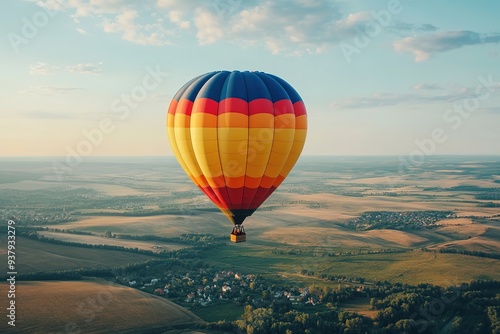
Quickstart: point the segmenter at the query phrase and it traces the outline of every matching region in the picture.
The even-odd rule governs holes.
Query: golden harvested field
[[[496,253],[496,254],[500,253],[500,242],[489,238],[478,236],[480,237],[473,237],[469,239],[456,241],[440,246],[444,248],[450,248],[459,250],[463,250],[476,251],[488,253]]]
[[[103,245],[101,244],[119,246],[129,248],[137,248],[151,251],[155,251],[159,250],[155,246],[160,246],[162,250],[168,251],[177,250],[182,248],[185,246],[176,244],[162,242],[129,240],[125,239],[107,238],[101,236],[85,235],[40,231],[39,234],[49,238],[71,242],[88,244],[99,245]]]
[[[186,233],[230,233],[231,229],[231,224],[222,213],[205,213],[201,216],[165,215],[138,217],[98,216],[93,217],[74,222],[49,226],[53,228],[79,230],[103,234],[106,230],[110,230],[113,234],[123,234],[142,235],[155,234],[168,237],[175,236]]]
[[[323,245],[328,247],[349,249],[358,248],[365,248],[374,249],[400,247],[405,248],[411,248],[430,241],[429,240],[409,232],[393,230],[375,230],[359,232],[338,226],[332,224],[332,228],[318,227],[288,227],[285,231],[278,229],[274,229],[263,233],[262,238],[292,245]]]
[[[175,326],[189,327],[202,320],[186,309],[165,299],[135,289],[117,285],[101,280],[91,281],[60,281],[38,282],[17,282],[16,289],[16,322],[15,333],[25,333],[29,334],[42,333],[146,333],[156,330],[168,330]],[[2,303],[2,320],[0,324],[0,332],[5,333],[13,332],[11,328],[7,328],[5,303]],[[7,283],[0,283],[0,294],[6,297],[8,288]]]

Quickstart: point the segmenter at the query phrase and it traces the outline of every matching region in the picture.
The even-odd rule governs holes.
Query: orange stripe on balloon
[[[175,115],[170,113],[168,113],[167,116],[167,128],[169,131],[173,131]]]
[[[281,175],[277,175],[279,176],[274,180],[273,187],[277,188],[284,180],[286,177],[286,175],[284,176],[280,174]]]
[[[204,188],[209,186],[208,182],[205,176],[203,175],[199,175],[201,176],[193,176],[196,180],[199,185]]]
[[[307,117],[306,115],[303,115],[296,117],[295,122],[295,128],[298,129],[307,129]]]
[[[191,114],[191,121],[190,126],[193,127],[206,127],[213,128],[217,127],[217,116],[210,114],[206,114],[198,112]]]
[[[240,127],[244,128],[248,127],[248,116],[240,113],[235,112],[231,112],[229,113],[224,113],[219,115],[218,118],[218,127]]]
[[[251,177],[247,175],[245,177],[245,181],[244,183],[245,187],[253,189],[258,188],[261,182],[262,178],[263,177]]]
[[[274,128],[274,117],[272,114],[268,113],[258,113],[260,114],[256,114],[249,116],[249,126],[252,128]]]
[[[176,113],[175,116],[174,121],[174,125],[172,125],[176,128],[189,128],[190,126],[190,116],[182,113]]]
[[[226,176],[224,177],[226,184],[226,186],[230,188],[240,188],[244,186],[245,184],[245,176],[235,177]]]
[[[294,129],[295,127],[295,115],[293,114],[282,114],[284,115],[279,115],[275,117],[275,129]]]
[[[225,177],[222,175],[218,175],[220,176],[212,177],[207,177],[207,181],[212,187],[213,188],[217,188],[224,187],[226,186],[225,181]]]
[[[271,177],[264,175],[263,176],[260,185],[260,187],[265,188],[270,188],[274,182],[274,181],[276,178],[275,177]]]
[[[168,115],[172,115],[175,114],[177,108],[178,102],[176,100],[172,100],[169,106],[168,113]]]

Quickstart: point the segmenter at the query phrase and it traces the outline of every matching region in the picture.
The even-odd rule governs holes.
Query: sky
[[[301,95],[308,111],[308,135],[303,155],[395,155],[415,161],[429,155],[454,154],[500,155],[500,2],[495,0],[474,1],[374,0],[349,1],[345,0],[223,0],[215,1],[191,0],[42,0],[38,1],[6,0],[0,2],[0,67],[0,120],[3,127],[0,133],[0,156],[65,156],[67,162],[89,156],[172,156],[166,133],[165,118],[170,101],[180,87],[195,76],[215,70],[256,70],[274,74],[289,82]]]

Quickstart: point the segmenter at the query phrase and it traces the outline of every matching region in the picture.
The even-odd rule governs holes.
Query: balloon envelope
[[[217,71],[204,74],[189,81],[179,90],[170,103],[167,116],[167,128],[169,140],[175,155],[182,167],[190,178],[234,224],[239,225],[259,207],[285,179],[299,157],[305,142],[307,127],[307,118],[305,106],[299,95],[287,82],[276,76],[261,72]]]

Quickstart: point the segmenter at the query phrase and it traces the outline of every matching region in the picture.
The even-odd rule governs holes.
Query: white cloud
[[[70,66],[66,66],[65,70],[71,73],[88,74],[98,74],[102,72],[102,71],[101,67],[102,63],[94,64],[89,63],[83,64],[84,63]]]
[[[74,119],[75,115],[71,113],[40,110],[28,110],[30,111],[25,111],[17,112],[16,118],[30,119],[43,120],[53,120],[70,119]]]
[[[223,39],[245,45],[262,45],[274,53],[287,52],[299,54],[306,52],[320,52],[325,46],[334,44],[347,36],[353,35],[357,25],[363,21],[360,17],[366,14],[354,14],[348,17],[347,22],[349,26],[345,26],[334,0],[221,0],[215,1],[193,0],[157,0],[153,2],[137,2],[130,0],[39,0],[38,5],[53,9],[69,11],[75,20],[81,17],[93,17],[99,20],[105,32],[120,34],[124,40],[144,45],[162,45],[171,44],[170,39],[176,33],[183,31],[196,35],[200,45],[211,44]]]
[[[138,16],[138,12],[136,10],[128,9],[124,9],[121,13],[112,20],[106,19],[103,25],[104,31],[110,33],[121,33],[123,39],[132,42],[143,45],[166,45],[171,43],[164,37],[170,33],[162,27],[161,20],[147,25],[137,23],[136,20]]]
[[[461,87],[438,94],[432,94],[424,91],[427,90],[442,89],[435,85],[419,84],[413,87],[419,92],[411,93],[376,93],[370,96],[353,97],[337,101],[331,104],[331,108],[339,110],[346,109],[366,109],[399,105],[404,104],[415,104],[438,103],[448,103],[457,101],[475,96],[475,90],[471,87]]]
[[[32,0],[34,3],[35,1],[38,6],[48,8],[46,9],[57,11],[62,10],[66,8],[66,4],[65,1],[61,0]]]
[[[149,1],[143,2],[139,2],[131,0],[37,0],[37,5],[53,10],[70,12],[75,24],[80,22],[79,17],[90,17],[95,18],[99,21],[105,32],[114,33],[121,33],[122,38],[131,42],[143,45],[163,45],[170,44],[167,38],[171,33],[165,28],[161,19],[155,19],[156,11],[144,11],[151,4]],[[139,17],[137,8],[143,13],[148,13],[150,17]],[[87,32],[81,28],[77,28],[77,31],[83,35]],[[177,22],[181,25],[186,25],[182,22]],[[138,19],[142,22],[138,23]]]
[[[183,16],[182,12],[175,10],[173,10],[169,12],[168,16],[171,22],[175,24],[182,29],[188,29],[191,25],[189,21],[187,20],[183,20]]]
[[[198,9],[197,12],[198,12],[195,18],[195,26],[198,28],[197,37],[201,45],[211,44],[223,38],[224,34],[223,28],[220,22],[214,14],[206,10]]]
[[[47,64],[43,62],[37,62],[36,64],[32,65],[29,66],[29,74],[32,75],[46,75],[54,73],[59,68],[56,66],[52,66]]]
[[[50,65],[43,62],[37,62],[36,64],[30,65],[29,70],[30,75],[46,75],[54,73],[60,70],[64,70],[71,73],[82,74],[98,74],[102,72],[102,67],[101,69],[102,62],[96,63],[95,64],[89,63],[84,63],[73,65],[69,65],[64,67],[62,66]]]
[[[120,35],[123,40],[143,45],[172,45],[172,39],[190,34],[196,37],[200,45],[212,44],[222,40],[233,42],[245,46],[261,46],[274,53],[286,53],[298,55],[305,53],[318,53],[345,40],[349,40],[361,34],[376,21],[371,12],[364,11],[347,13],[341,13],[338,6],[345,6],[341,0],[219,0],[215,1],[197,0],[151,0],[147,1],[119,0],[39,0],[36,4],[55,10],[66,10],[76,21],[80,17],[89,17],[97,20],[105,32]],[[486,35],[468,31],[457,32],[443,32],[403,38],[393,43],[395,51],[413,53],[417,61],[423,61],[435,54],[468,45],[499,42],[500,34]],[[395,21],[385,28],[386,32],[407,34],[437,31],[437,27],[429,23],[418,24]],[[83,28],[77,28],[80,33],[87,33]]]
[[[415,24],[404,22],[399,22],[399,21],[392,24],[388,27],[389,31],[397,33],[406,32],[420,32],[418,31],[426,32],[435,31],[439,28],[431,24]]]
[[[83,35],[86,35],[87,33],[87,31],[81,28],[77,28],[76,30],[78,30],[76,31]]]
[[[438,90],[443,88],[435,84],[420,83],[413,86],[414,91],[415,90]]]
[[[316,53],[323,49],[325,45],[331,45],[345,37],[345,31],[351,29],[342,26],[341,15],[332,2],[328,1],[277,1],[265,0],[258,2],[237,2],[237,6],[220,8],[207,6],[196,10],[194,19],[196,23],[198,42],[202,44],[211,44],[223,39],[233,41],[239,44],[248,45],[262,45],[274,53],[303,53],[307,52]]]
[[[460,48],[464,46],[491,43],[496,43],[500,42],[500,33],[486,34],[482,34],[471,31],[449,31],[432,34],[419,36],[406,37],[393,43],[394,49],[399,52],[406,52],[413,53],[416,61],[417,62],[428,60],[433,55],[451,50]]]
[[[43,86],[38,86],[34,87],[31,87],[26,90],[19,91],[18,93],[21,94],[28,94],[49,95],[64,94],[74,92],[80,90],[81,90],[81,88],[69,87],[63,87]]]

